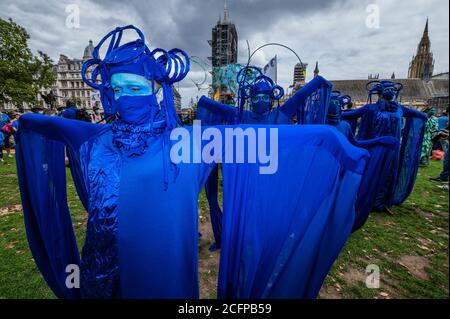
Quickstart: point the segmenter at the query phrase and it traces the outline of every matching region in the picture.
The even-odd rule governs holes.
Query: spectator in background
[[[445,129],[448,125],[449,118],[448,117],[447,111],[444,111],[438,118],[439,131]]]
[[[103,124],[104,122],[103,120],[102,122],[103,116],[100,111],[100,108],[98,106],[94,106],[93,110],[92,121],[95,123],[99,123]]]
[[[430,180],[438,182],[448,182],[449,180],[449,151],[448,148],[445,154],[443,166],[443,169],[439,177],[435,178],[431,178]]]
[[[8,156],[8,157],[12,157],[11,153],[10,142],[10,136],[12,135],[11,128],[12,130],[11,123],[11,118],[5,113],[1,111],[0,112],[0,130],[2,133],[1,137],[2,139],[2,143],[3,147],[2,148],[2,153],[4,148],[6,149]]]
[[[2,157],[4,157],[3,153],[4,145],[4,135],[0,129],[0,162],[4,162],[4,158]]]
[[[41,107],[38,106],[36,107],[31,108],[32,113],[39,114],[43,114],[44,109]]]
[[[14,130],[14,133],[13,133],[15,144],[17,144],[16,138],[16,134],[19,129],[19,122],[20,114],[19,112],[15,112],[13,117],[12,120],[12,126]]]
[[[425,126],[425,132],[423,140],[421,157],[420,166],[428,166],[432,148],[433,144],[433,138],[438,134],[439,130],[438,121],[435,115],[436,111],[434,107],[429,108],[424,111],[428,114],[428,119]]]
[[[66,103],[66,109],[63,111],[62,116],[62,117],[70,119],[77,119],[78,108],[74,102],[70,100],[69,99]]]
[[[91,116],[88,113],[86,109],[86,108],[78,109],[78,110],[76,114],[76,119],[79,120],[88,122],[92,122]]]

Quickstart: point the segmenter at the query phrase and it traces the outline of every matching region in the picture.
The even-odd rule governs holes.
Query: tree
[[[40,51],[34,56],[28,46],[28,41],[30,37],[26,30],[11,19],[7,20],[0,19],[0,103],[11,102],[15,105],[21,107],[23,102],[31,103],[36,102],[38,92],[40,88],[46,88],[51,86],[55,79],[53,72],[52,61],[48,55]]]

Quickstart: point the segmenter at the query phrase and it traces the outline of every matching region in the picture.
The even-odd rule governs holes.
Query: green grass
[[[448,281],[449,277],[448,262],[448,192],[437,188],[438,183],[431,182],[427,178],[438,176],[443,162],[432,162],[430,167],[420,169],[414,192],[402,206],[394,208],[394,215],[375,213],[371,214],[365,226],[360,230],[351,236],[327,278],[320,294],[320,298],[448,298]],[[5,158],[5,163],[0,163],[0,298],[54,298],[33,261],[26,238],[20,204],[20,200],[14,159]],[[201,296],[207,298],[215,298],[218,268],[218,252],[211,253],[207,250],[213,239],[210,225],[206,198],[203,191],[199,197],[200,229],[203,235],[199,244],[199,271]],[[87,216],[78,198],[68,170],[68,199],[78,242],[82,246]],[[381,285],[379,289],[370,289],[365,286],[365,269],[368,264],[377,264],[380,269]]]

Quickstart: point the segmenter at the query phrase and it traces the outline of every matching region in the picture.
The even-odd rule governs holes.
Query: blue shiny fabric
[[[164,179],[163,159],[170,148],[163,145],[167,140],[167,133],[148,133],[148,126],[133,126],[127,131],[128,123],[115,123],[111,125],[99,125],[42,115],[26,114],[20,118],[21,126],[18,148],[18,169],[28,238],[32,252],[38,266],[49,285],[59,298],[198,298],[197,257],[197,202],[198,194],[212,168],[212,164],[181,164],[169,168],[169,186],[166,190],[161,186]],[[89,213],[86,237],[80,262],[67,205],[63,148],[65,144],[79,153],[79,161],[86,191],[89,197],[88,203]],[[65,266],[70,263],[80,265],[81,273],[81,290],[65,288]],[[147,138],[138,148],[130,147],[141,138],[134,135],[148,134]],[[52,146],[55,142],[59,148],[59,152]],[[44,176],[51,173],[53,180]],[[134,151],[143,151],[138,156]],[[59,168],[53,173],[53,167]],[[112,141],[121,140],[119,144]]]
[[[359,186],[368,156],[367,151],[352,146],[344,136],[331,127],[320,125],[278,126],[279,144],[279,170],[274,175],[258,175],[256,166],[248,164],[222,164],[224,185],[224,205],[222,245],[219,274],[218,298],[315,298],[331,266],[350,235],[355,216],[354,207]]]
[[[423,137],[426,119],[426,115],[420,112],[409,109],[395,101],[387,101],[381,100],[374,104],[369,104],[359,109],[342,113],[342,118],[349,122],[355,135],[358,140],[368,140],[385,136],[391,136],[401,141],[395,155],[392,159],[392,166],[383,173],[387,175],[387,180],[378,192],[373,209],[380,211],[387,207],[401,204],[409,195],[413,188],[415,181],[420,158],[421,145]]]

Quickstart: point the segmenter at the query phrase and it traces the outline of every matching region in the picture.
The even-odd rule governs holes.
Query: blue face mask
[[[264,114],[270,111],[270,110],[272,106],[272,102],[270,96],[266,94],[259,94],[252,97],[251,102],[251,107],[253,112],[260,115]]]
[[[149,82],[145,77],[136,74],[118,73],[111,76],[111,83],[114,93],[114,100],[113,104],[114,108],[119,114],[121,119],[126,122],[132,124],[141,124],[152,121],[152,117],[156,112],[159,106],[156,97],[152,92],[151,86]]]
[[[383,98],[389,101],[393,100],[396,96],[396,92],[395,88],[389,87],[384,89],[383,88],[382,94]]]
[[[120,97],[114,101],[114,107],[118,112],[122,120],[128,123],[133,124],[140,124],[147,123],[152,121],[152,117],[156,112],[159,106],[155,95],[135,96],[129,96],[125,95]]]

